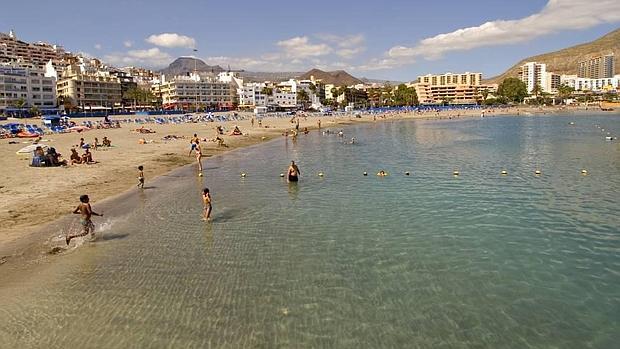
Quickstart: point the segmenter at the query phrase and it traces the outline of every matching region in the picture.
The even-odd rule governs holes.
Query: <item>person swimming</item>
[[[386,176],[388,175],[386,171],[382,170],[380,170],[377,174],[377,176],[382,176],[380,177]]]
[[[289,182],[296,182],[299,180],[300,172],[299,168],[298,167],[293,160],[292,162],[291,160],[291,165],[289,166],[287,174],[287,178]]]

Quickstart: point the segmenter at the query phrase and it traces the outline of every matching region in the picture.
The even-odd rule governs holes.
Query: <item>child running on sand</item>
[[[85,236],[89,234],[94,234],[94,225],[92,222],[91,217],[92,215],[99,216],[103,216],[103,214],[100,214],[93,211],[89,203],[89,199],[88,195],[80,195],[80,203],[77,207],[73,212],[75,214],[81,214],[80,223],[82,227],[82,231],[80,234],[71,236],[67,234],[66,241],[67,246],[73,238]]]
[[[144,189],[144,181],[145,181],[144,177],[143,166],[141,165],[139,166],[138,167],[138,182],[139,180],[137,187]]]
[[[210,221],[210,217],[212,209],[212,202],[209,190],[208,188],[204,188],[202,196],[204,208],[203,216],[203,220],[206,221]]]

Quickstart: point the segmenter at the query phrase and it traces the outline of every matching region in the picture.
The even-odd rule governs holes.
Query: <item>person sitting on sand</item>
[[[55,149],[56,148],[50,147],[47,151],[46,158],[46,162],[47,166],[51,166],[55,167],[60,166],[66,166],[68,161],[64,160],[60,160],[61,156],[61,154],[57,153]]]
[[[218,136],[217,136],[215,140],[216,141],[218,142],[218,147],[228,147],[227,143],[226,145],[224,139]]]
[[[308,128],[306,126],[303,131],[303,132],[306,136],[309,132]]]
[[[233,130],[230,134],[231,135],[236,135],[234,136],[243,135],[238,126],[236,124]]]
[[[33,158],[31,164],[32,167],[40,167],[45,166],[45,160],[46,162],[45,154],[41,146],[37,146],[33,152]]]
[[[107,147],[111,147],[111,140],[109,140],[105,135],[102,140],[102,146]]]
[[[82,159],[75,148],[71,148],[71,153],[72,153],[70,157],[70,164],[72,165],[76,164],[80,164],[82,163]]]
[[[224,130],[222,126],[218,125],[216,128],[217,134],[220,135],[224,135]]]
[[[92,157],[92,153],[90,152],[88,148],[86,148],[84,153],[82,156],[82,163],[85,164],[90,164],[94,163],[94,161]]]
[[[73,238],[85,236],[89,234],[94,234],[94,225],[92,222],[91,218],[93,215],[102,217],[104,215],[93,211],[89,203],[89,199],[88,195],[80,195],[80,203],[77,207],[73,212],[75,214],[81,214],[80,223],[82,227],[82,232],[79,234],[71,236],[72,235],[67,234],[66,239],[67,246]]]

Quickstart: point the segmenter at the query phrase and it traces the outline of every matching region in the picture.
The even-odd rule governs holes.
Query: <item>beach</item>
[[[281,137],[283,132],[295,128],[290,117],[268,117],[263,119],[261,128],[257,123],[252,127],[250,121],[251,113],[244,113],[245,120],[239,121],[175,124],[146,124],[146,128],[152,129],[156,133],[145,134],[134,132],[140,125],[122,124],[120,129],[94,129],[78,133],[51,134],[44,136],[41,143],[54,148],[68,160],[71,147],[76,146],[82,137],[91,144],[96,136],[100,143],[105,135],[111,140],[113,147],[91,150],[96,164],[35,168],[29,166],[32,155],[14,153],[32,141],[28,139],[13,138],[0,140],[0,165],[5,172],[0,187],[0,194],[3,198],[0,204],[0,220],[5,223],[0,228],[0,258],[17,254],[28,245],[40,243],[50,238],[51,234],[44,231],[40,227],[70,213],[76,205],[80,195],[87,192],[95,206],[97,202],[136,188],[137,166],[144,165],[147,187],[150,180],[175,168],[195,163],[195,156],[188,156],[190,138],[194,133],[208,142],[202,142],[204,161],[208,162],[211,156]],[[319,118],[324,129],[355,123],[373,122],[373,116],[364,114],[358,119],[352,114],[345,116],[328,116],[300,117],[300,131],[306,127],[310,130],[316,129]],[[375,121],[415,118],[420,119],[474,117],[480,117],[480,110],[460,110],[416,114],[407,113],[389,114],[379,117]],[[486,116],[506,114],[524,114],[566,112],[557,108],[535,108],[486,110]],[[228,147],[219,147],[214,140],[218,124],[225,128],[224,140]],[[228,135],[237,124],[245,135],[239,136]],[[9,120],[9,122],[40,123],[40,120]],[[180,138],[171,140],[162,140],[165,135],[173,135]],[[73,119],[78,122],[91,119]],[[141,139],[145,140],[146,144],[140,144]],[[18,143],[9,145],[10,140]]]

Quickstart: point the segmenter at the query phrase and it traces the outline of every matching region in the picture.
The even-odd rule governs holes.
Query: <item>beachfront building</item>
[[[164,109],[188,110],[209,108],[226,109],[232,109],[235,93],[235,89],[233,89],[231,83],[223,82],[196,74],[192,74],[189,76],[176,76],[168,81],[164,77],[161,84],[157,87],[160,95]]]
[[[246,83],[241,87],[237,89],[237,93],[239,100],[239,108],[244,108],[267,107],[269,103],[273,103],[273,99],[271,94],[266,94],[267,83]]]
[[[43,42],[29,43],[19,40],[16,36],[12,29],[8,34],[4,33],[0,33],[0,62],[7,63],[23,62],[28,63],[32,63],[39,67],[43,66],[51,60],[56,68],[62,67],[64,61],[72,55],[64,50],[61,46],[49,44]]]
[[[575,75],[561,75],[561,84],[569,86],[573,88],[577,91],[605,92],[620,91],[620,75],[616,75],[610,78],[602,78],[598,79],[582,78]]]
[[[559,74],[546,71],[546,63],[528,62],[520,67],[519,75],[519,79],[525,83],[529,94],[534,93],[536,86],[540,87],[541,92],[555,94],[556,94],[561,83],[561,78]]]
[[[122,99],[122,89],[121,82],[118,77],[106,71],[87,72],[81,69],[76,65],[70,65],[64,70],[56,84],[58,96],[64,106],[70,108],[78,108],[84,110],[93,111],[110,110],[116,107],[121,107]]]
[[[452,104],[459,105],[472,104],[476,104],[480,98],[479,89],[481,88],[482,74],[478,73],[465,72],[456,74],[452,73],[438,74],[440,75],[429,74],[418,77],[417,82],[407,85],[415,88],[418,98],[419,103],[425,105]]]
[[[430,74],[423,76],[419,76],[417,81],[418,83],[427,84],[431,86],[440,86],[461,85],[476,86],[481,84],[482,77],[482,73],[473,73],[467,72],[458,74],[454,74],[449,72],[448,73],[437,75]]]
[[[476,104],[481,98],[478,87],[471,85],[458,85],[454,84],[448,85],[433,85],[426,83],[416,83],[412,85],[415,88],[419,103],[423,105],[428,105],[433,104],[437,105],[442,104],[463,105]]]
[[[21,66],[13,63],[0,65],[0,113],[19,113],[25,110],[35,107],[44,112],[51,112],[56,110],[56,81],[54,77],[45,76],[45,70],[30,66]]]
[[[612,54],[594,57],[583,61],[578,63],[578,78],[594,79],[598,79],[613,78],[615,74],[614,63],[614,55]]]

